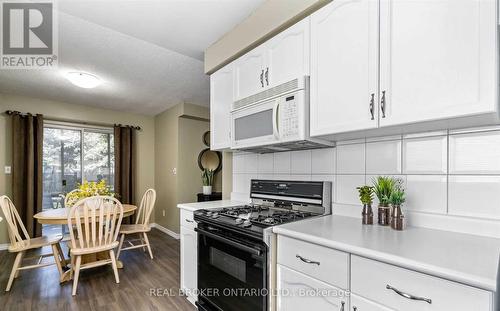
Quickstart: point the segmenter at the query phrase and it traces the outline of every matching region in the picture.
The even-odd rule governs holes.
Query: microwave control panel
[[[281,138],[285,139],[297,136],[299,132],[297,99],[295,95],[291,95],[284,98],[284,102],[279,106],[279,130]]]

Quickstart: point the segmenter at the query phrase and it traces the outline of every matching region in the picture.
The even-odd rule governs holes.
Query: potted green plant
[[[391,223],[391,227],[396,230],[403,230],[405,226],[404,225],[404,216],[401,209],[402,204],[406,201],[406,196],[405,191],[402,185],[402,182],[397,182],[395,188],[392,192],[390,198],[390,203],[392,207]]]
[[[394,178],[385,176],[379,176],[375,178],[374,177],[373,181],[374,192],[377,197],[379,201],[378,210],[378,224],[381,225],[386,226],[390,225],[391,216],[390,203],[390,198],[395,185],[395,181]]]
[[[214,174],[214,170],[205,168],[202,173],[203,193],[203,194],[208,195],[209,195],[212,193],[212,189]]]
[[[362,224],[373,224],[373,213],[372,208],[373,198],[373,194],[374,192],[373,187],[365,185],[366,186],[357,187],[359,193],[359,197],[362,204],[363,204],[362,219]]]

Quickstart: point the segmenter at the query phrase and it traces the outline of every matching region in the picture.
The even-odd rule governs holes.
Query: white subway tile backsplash
[[[245,173],[245,163],[244,154],[236,153],[234,153],[233,158],[233,173],[239,174],[240,173]]]
[[[246,192],[245,185],[247,177],[246,174],[235,173],[234,175],[233,173],[233,187],[232,191],[235,192],[240,193],[244,193]]]
[[[274,174],[290,174],[291,169],[290,164],[291,166],[290,152],[280,152],[278,153],[274,153],[274,164],[273,171],[274,169]]]
[[[250,153],[251,154],[247,154],[244,156],[245,166],[245,173],[254,174],[258,173],[258,169],[259,161],[258,154],[254,154]]]
[[[337,174],[365,174],[365,143],[359,144],[341,145],[336,147],[337,164],[336,165]]]
[[[274,160],[274,154],[272,153],[268,153],[266,154],[259,154],[258,157],[258,170],[259,174],[273,174]]]
[[[413,211],[446,214],[447,212],[447,175],[408,175],[406,181],[406,189],[407,197],[405,205],[404,205],[406,209]]]
[[[311,150],[306,150],[302,151],[297,151],[291,152],[291,174],[311,174]]]
[[[500,206],[496,198],[500,190],[500,176],[449,176],[448,193],[449,202],[448,205],[448,213],[452,215],[467,216],[492,219],[500,219]]]
[[[293,174],[288,177],[289,180],[298,181],[311,181],[311,175],[309,174]]]
[[[401,140],[395,140],[391,141],[384,141],[369,143],[366,144],[366,174],[380,174],[384,175],[389,174],[401,174]]]
[[[403,208],[410,225],[420,226],[489,236],[500,237],[500,230],[496,229],[500,226],[500,209],[493,198],[500,192],[500,128],[482,128],[456,131],[444,131],[410,134],[402,136],[382,137],[339,142],[335,148],[265,154],[234,153],[233,158],[233,193],[235,198],[249,197],[251,178],[280,180],[329,181],[333,182],[332,191],[333,213],[350,216],[360,217],[361,208],[356,187],[367,184],[372,186],[372,179],[379,175],[390,176],[402,179],[407,193],[407,199]],[[379,201],[374,199],[374,209]],[[459,228],[466,223],[469,228]]]
[[[493,131],[489,132],[478,132],[455,135],[450,135],[449,150],[450,174],[500,174],[500,131]]]
[[[356,188],[365,184],[365,175],[336,175],[335,194],[335,203],[344,204],[359,204],[358,192]]]
[[[447,136],[433,136],[435,137],[430,137],[407,139],[403,139],[403,174],[447,174],[447,157],[448,159],[447,150]]]
[[[335,174],[335,148],[327,148],[325,149],[318,149],[312,150],[311,160],[311,174]]]

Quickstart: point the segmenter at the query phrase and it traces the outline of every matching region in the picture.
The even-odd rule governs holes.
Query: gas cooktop
[[[227,208],[204,210],[195,211],[195,220],[200,220],[217,225],[221,225],[225,227],[231,227],[239,231],[246,231],[261,235],[264,229],[276,225],[283,224],[319,215],[311,212],[297,211],[263,205],[253,205],[245,205]]]

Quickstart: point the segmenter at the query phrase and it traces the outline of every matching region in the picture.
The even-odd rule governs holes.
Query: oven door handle
[[[228,244],[233,247],[237,248],[244,251],[255,255],[260,256],[262,255],[262,250],[257,248],[255,248],[245,245],[240,244],[234,241],[218,235],[202,229],[196,228],[195,227],[195,231],[202,235],[209,237],[224,243]]]

